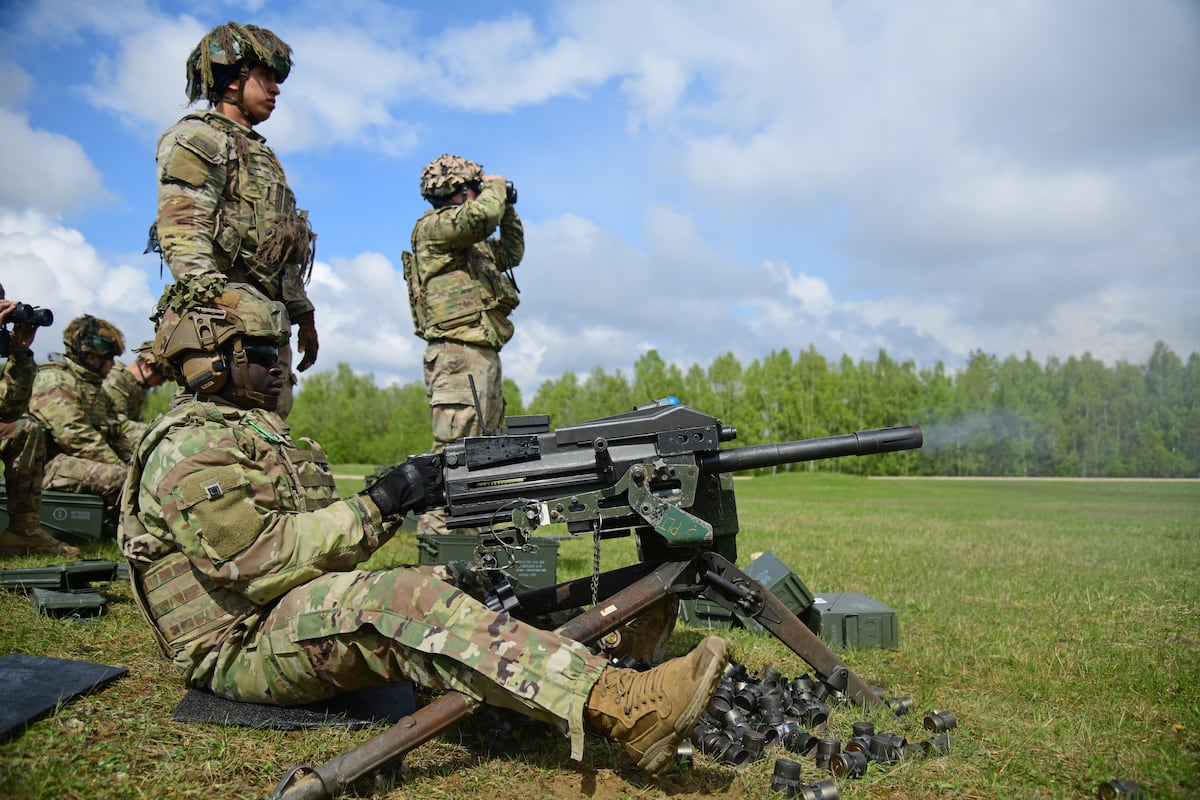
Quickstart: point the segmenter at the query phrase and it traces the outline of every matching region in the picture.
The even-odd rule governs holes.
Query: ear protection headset
[[[229,376],[228,367],[221,353],[217,335],[213,322],[217,321],[228,324],[223,310],[213,309],[214,313],[189,315],[194,324],[196,342],[205,349],[188,351],[180,360],[180,370],[189,389],[200,394],[217,394],[226,385]]]
[[[181,370],[188,388],[195,392],[203,394],[215,394],[221,391],[228,379],[228,371],[220,354],[213,355],[205,353],[198,353],[194,356],[185,358],[181,365]]]

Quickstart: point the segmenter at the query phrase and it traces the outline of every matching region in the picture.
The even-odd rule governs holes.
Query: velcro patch
[[[164,168],[164,175],[166,179],[182,182],[196,188],[203,186],[208,177],[223,160],[218,152],[214,149],[213,144],[198,136],[192,136],[181,140],[171,150]]]
[[[180,510],[186,514],[207,554],[218,564],[239,554],[256,541],[265,526],[264,513],[257,508],[249,480],[241,466],[236,464],[207,469],[184,479],[179,483]]]

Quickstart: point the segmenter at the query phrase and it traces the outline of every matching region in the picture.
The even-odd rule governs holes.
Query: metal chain
[[[593,568],[591,584],[592,594],[592,602],[593,606],[598,605],[598,594],[600,567],[600,525],[599,520],[596,520],[593,533]]]

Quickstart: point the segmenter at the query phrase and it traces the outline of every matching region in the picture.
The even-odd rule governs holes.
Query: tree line
[[[963,370],[949,372],[942,363],[919,369],[912,360],[898,362],[881,349],[875,359],[830,361],[810,347],[793,356],[786,348],[744,365],[732,354],[721,354],[706,367],[695,363],[685,371],[649,350],[635,362],[632,375],[595,368],[583,378],[571,371],[542,384],[527,405],[514,381],[505,380],[507,414],[546,413],[555,427],[627,411],[639,403],[671,396],[738,429],[737,446],[815,438],[895,425],[920,424],[926,435],[921,451],[785,465],[776,470],[827,470],[852,474],[1050,477],[1200,477],[1200,354],[1192,353],[1185,362],[1160,341],[1144,366],[1121,361],[1109,367],[1088,355],[1036,362],[1031,356],[1000,358],[977,350]],[[335,369],[305,377],[289,422],[295,435],[316,438],[336,463],[388,464],[427,449],[432,440],[424,384],[377,386],[371,374],[357,374],[344,362]],[[146,405],[148,416],[163,410],[166,396]]]

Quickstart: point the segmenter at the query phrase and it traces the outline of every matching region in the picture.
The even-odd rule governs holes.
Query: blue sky
[[[444,151],[464,155],[515,181],[528,234],[515,336],[504,352],[504,367],[529,401],[541,382],[565,372],[625,371],[650,347],[685,369],[731,351],[744,363],[783,348],[873,360],[883,348],[894,358],[961,369],[970,352],[1144,363],[1159,339],[1185,358],[1200,347],[1200,7],[1188,0],[999,0],[995,2],[840,0],[465,3],[28,1],[0,3],[0,277],[10,296],[54,309],[57,320],[34,347],[40,358],[61,349],[61,329],[84,311],[116,322],[134,345],[152,335],[148,315],[163,285],[158,257],[141,253],[155,209],[154,142],[185,111],[184,59],[206,30],[231,18],[269,27],[293,46],[295,64],[273,117],[261,126],[319,236],[312,295],[322,342],[317,371],[345,362],[383,382],[420,380],[422,342],[414,336],[399,264],[414,221],[425,207],[416,189],[421,166]]]

